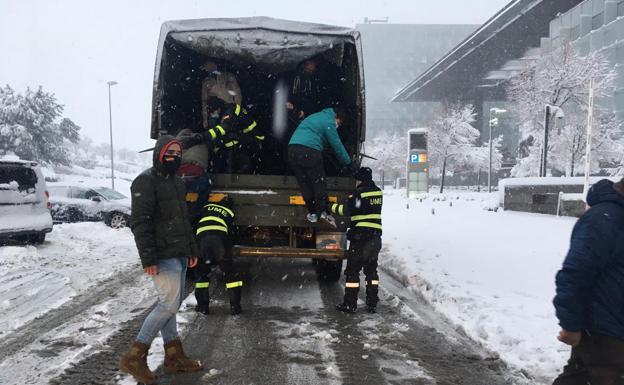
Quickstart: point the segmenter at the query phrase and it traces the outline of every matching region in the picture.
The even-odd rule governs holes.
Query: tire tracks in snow
[[[137,285],[141,276],[136,266],[132,266],[102,281],[97,284],[90,287],[67,302],[59,307],[51,310],[29,322],[21,326],[0,340],[0,362],[15,354],[29,345],[48,332],[63,325],[78,314],[82,313],[99,304],[116,296],[122,287]]]

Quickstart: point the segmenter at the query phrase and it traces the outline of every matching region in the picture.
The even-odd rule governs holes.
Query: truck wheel
[[[323,260],[319,260],[316,266],[317,275],[320,281],[327,282],[337,282],[340,278],[342,270],[342,260],[334,261]]]

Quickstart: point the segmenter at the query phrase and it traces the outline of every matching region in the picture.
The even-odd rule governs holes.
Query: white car
[[[53,223],[50,211],[51,207],[44,177],[37,163],[32,161],[15,160],[6,158],[0,158],[0,244],[11,240],[24,241],[39,244],[44,242],[47,233],[52,231]]]
[[[130,217],[131,205],[130,200],[122,194],[109,188],[103,187],[92,187],[54,184],[49,186],[51,205],[52,203],[52,215],[55,223],[66,222],[104,221],[106,225],[115,228],[120,228],[128,226]]]

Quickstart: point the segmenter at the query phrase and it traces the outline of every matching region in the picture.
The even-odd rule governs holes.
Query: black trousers
[[[200,236],[199,243],[202,259],[198,265],[197,270],[198,278],[195,285],[195,296],[199,307],[208,307],[210,298],[209,292],[210,276],[213,265],[218,265],[224,276],[228,293],[230,298],[230,302],[239,303],[242,283],[239,272],[236,269],[232,259],[230,243],[226,236],[218,234],[205,234]],[[236,284],[240,282],[240,286]]]
[[[364,239],[351,240],[347,254],[347,265],[344,273],[346,277],[346,283],[344,299],[344,303],[351,306],[356,306],[360,282],[360,272],[363,268],[366,280],[366,305],[375,307],[379,300],[378,296],[379,278],[377,270],[378,264],[378,255],[381,249],[382,244],[380,236],[374,236]]]
[[[300,145],[288,145],[288,158],[290,166],[294,172],[307,208],[309,213],[319,215],[325,211],[327,206],[327,189],[322,152]]]
[[[580,344],[572,349],[571,357],[560,375],[553,383],[553,385],[624,385],[624,340],[612,337],[601,335],[592,335],[584,334]]]

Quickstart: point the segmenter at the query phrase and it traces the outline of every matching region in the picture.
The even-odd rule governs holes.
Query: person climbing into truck
[[[211,143],[213,150],[212,169],[213,173],[228,173],[251,174],[255,172],[265,138],[263,131],[246,109],[239,104],[224,102],[220,97],[212,96],[206,100],[209,121],[212,126],[206,130],[183,139],[182,143],[184,148],[191,148],[201,143]]]
[[[227,196],[217,203],[209,203],[203,207],[201,218],[197,225],[196,235],[200,250],[201,260],[198,266],[198,273],[199,277],[195,284],[195,295],[197,302],[196,311],[203,314],[209,314],[209,306],[210,298],[209,289],[212,266],[218,265],[225,278],[225,283],[230,302],[230,315],[236,315],[242,312],[241,303],[241,297],[243,281],[233,263],[232,256],[232,243],[231,239],[234,215],[232,202]]]
[[[372,170],[367,167],[362,167],[355,173],[356,189],[349,197],[347,205],[335,203],[331,205],[331,212],[337,215],[350,217],[350,225],[347,234],[347,238],[350,242],[347,254],[347,265],[344,273],[346,277],[345,292],[343,302],[337,305],[338,310],[347,313],[355,313],[357,308],[357,301],[360,284],[360,271],[363,267],[366,280],[366,307],[369,312],[375,313],[378,300],[379,277],[377,271],[378,257],[381,247],[383,193],[372,179]]]
[[[327,209],[327,185],[323,160],[323,151],[327,143],[331,146],[339,161],[345,168],[347,172],[352,173],[354,166],[339,136],[337,128],[345,122],[346,116],[344,112],[338,108],[327,108],[311,115],[302,121],[296,129],[289,142],[288,149],[288,161],[294,172],[308,210],[307,221],[314,223],[321,219],[335,226],[335,221]]]

